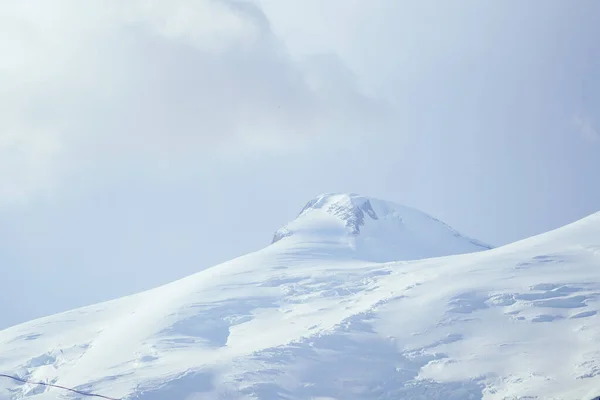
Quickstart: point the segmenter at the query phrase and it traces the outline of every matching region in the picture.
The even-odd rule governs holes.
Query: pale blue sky
[[[469,236],[498,245],[546,231],[600,210],[600,78],[600,4],[596,1],[551,1],[537,2],[304,0],[266,1],[164,1],[151,8],[142,2],[39,1],[30,6],[16,0],[0,4],[0,23],[7,32],[0,41],[0,175],[0,263],[3,273],[0,327],[48,314],[153,287],[266,245],[277,228],[295,216],[306,201],[320,192],[355,192],[413,206],[438,217]]]

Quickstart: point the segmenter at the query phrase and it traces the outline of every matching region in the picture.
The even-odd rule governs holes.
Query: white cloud
[[[595,127],[593,122],[590,118],[580,114],[576,114],[574,118],[574,123],[576,127],[583,137],[591,141],[600,141],[600,133]]]
[[[343,62],[331,54],[299,63],[294,61],[271,30],[269,20],[255,4],[247,2],[173,0],[168,2],[110,1],[92,3],[73,0],[47,2],[5,2],[0,5],[0,22],[4,34],[0,40],[0,107],[0,201],[19,199],[40,193],[71,176],[87,171],[122,170],[133,164],[150,168],[166,167],[173,171],[191,166],[180,161],[267,151],[295,151],[307,144],[335,138],[338,146],[348,143],[357,132],[376,128],[386,114],[387,107],[362,94]]]
[[[53,135],[43,131],[36,131],[12,130],[8,127],[4,126],[0,136],[0,170],[2,174],[0,178],[0,199],[23,200],[34,194],[46,194],[50,190],[55,178],[56,173],[53,169],[60,154],[60,144]]]

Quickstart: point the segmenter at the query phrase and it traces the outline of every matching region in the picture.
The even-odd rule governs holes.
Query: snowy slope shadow
[[[238,375],[237,381],[242,393],[258,399],[298,399],[321,398],[341,400],[365,399],[446,400],[481,400],[483,387],[480,382],[469,380],[458,382],[441,383],[418,379],[419,370],[431,361],[445,358],[444,354],[427,355],[424,350],[439,345],[435,343],[409,354],[400,354],[393,339],[386,339],[373,332],[369,321],[373,317],[368,313],[353,316],[331,333],[308,339],[301,342],[258,352],[252,358],[261,368]],[[297,380],[289,381],[284,378],[289,375],[298,376]],[[461,340],[461,337],[452,337],[450,341]],[[238,397],[225,397],[231,399]]]
[[[193,304],[188,307],[189,316],[180,320],[160,333],[160,345],[170,348],[177,347],[185,347],[196,344],[202,344],[214,347],[221,347],[226,345],[230,332],[230,327],[249,321],[253,318],[252,311],[256,309],[275,308],[279,306],[272,298],[264,297],[246,297],[233,300],[204,304]]]
[[[136,394],[122,400],[164,400],[168,399],[177,400],[195,399],[198,396],[214,389],[213,380],[213,374],[205,372],[190,372],[181,375],[171,380],[167,380],[166,383],[161,383],[154,386],[148,386],[136,389]]]

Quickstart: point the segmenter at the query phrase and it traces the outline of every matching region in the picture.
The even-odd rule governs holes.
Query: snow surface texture
[[[349,245],[341,237],[357,238],[369,231],[369,238],[381,238],[375,227],[399,234],[407,245],[424,244],[416,250],[385,241],[385,254],[406,254],[408,259],[430,249],[432,254],[449,253],[453,242],[459,254],[470,241],[432,222],[434,242],[427,242],[426,228],[415,223],[431,224],[420,213],[410,214],[403,208],[381,208],[379,201],[369,200],[370,207],[358,196],[340,196],[337,212],[331,195],[317,199],[286,229],[289,234],[266,248],[155,289],[124,298],[43,318],[0,331],[0,372],[130,400],[271,399],[351,400],[356,399],[486,399],[521,399],[588,400],[600,395],[600,272],[600,212],[563,228],[499,248],[466,254],[409,261],[371,262],[372,248],[365,254],[354,240]],[[0,399],[56,400],[84,398],[58,389],[0,381]],[[348,202],[363,212],[346,214]],[[417,240],[402,229],[422,234]],[[399,215],[400,227],[387,215]],[[440,249],[432,245],[440,240]]]

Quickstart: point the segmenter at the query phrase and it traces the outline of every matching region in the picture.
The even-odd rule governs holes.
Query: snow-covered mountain
[[[500,248],[482,251],[486,246],[467,238],[418,211],[354,195],[326,195],[311,201],[298,217],[276,233],[273,244],[261,250],[202,271],[181,280],[136,295],[43,318],[0,331],[0,372],[118,398],[143,400],[174,399],[429,399],[523,399],[588,400],[600,394],[600,322],[598,316],[600,289],[600,213],[553,231]],[[0,380],[0,399],[82,399],[86,397],[55,388]]]
[[[462,235],[447,225],[431,216],[412,208],[354,194],[323,194],[308,202],[296,219],[277,231],[274,236],[273,242],[283,241],[286,248],[295,247],[304,249],[312,253],[319,250],[337,257],[351,257],[368,261],[382,262],[418,259],[488,250],[491,246]]]

